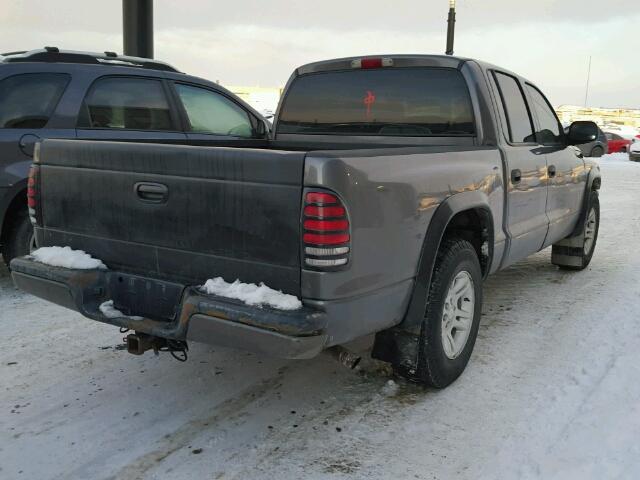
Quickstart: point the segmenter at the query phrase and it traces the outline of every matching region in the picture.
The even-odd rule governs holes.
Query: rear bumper
[[[630,153],[629,151],[629,159],[632,161],[640,161],[640,152],[631,151]]]
[[[99,307],[102,303],[116,297],[122,297],[122,292],[113,290],[127,289],[127,282],[119,282],[117,277],[124,274],[109,270],[75,270],[45,265],[24,257],[12,261],[11,266],[13,279],[17,287],[44,299],[79,312],[90,319],[169,339],[194,341],[237,348],[283,358],[301,359],[315,356],[328,345],[327,318],[326,312],[306,307],[296,311],[285,311],[247,306],[241,302],[202,293],[196,288],[185,286],[172,319],[145,318],[136,320],[126,316],[114,318],[109,318],[102,314]],[[163,281],[136,276],[135,281],[146,282],[149,288],[162,290]],[[167,282],[167,289],[175,288],[175,284]],[[133,279],[127,273],[126,279]]]

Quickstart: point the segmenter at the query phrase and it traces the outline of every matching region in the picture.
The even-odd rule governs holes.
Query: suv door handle
[[[548,168],[548,174],[549,178],[551,178],[555,177],[556,173],[556,167],[553,165],[549,165]]]
[[[511,172],[511,181],[513,184],[517,184],[521,182],[522,178],[522,173],[520,169],[513,169]]]
[[[167,186],[159,183],[145,182],[137,182],[134,186],[134,191],[139,199],[145,202],[152,203],[165,203],[168,197],[169,190]]]

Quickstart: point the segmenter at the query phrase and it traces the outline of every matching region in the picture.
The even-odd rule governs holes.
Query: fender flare
[[[461,212],[469,210],[482,210],[488,217],[487,243],[489,247],[488,258],[488,263],[485,267],[485,276],[490,270],[494,252],[494,244],[493,217],[487,196],[483,191],[471,191],[456,194],[449,197],[440,204],[434,213],[426,232],[420,256],[417,273],[408,306],[402,321],[390,329],[376,333],[372,354],[374,358],[388,362],[403,370],[410,375],[414,374],[417,364],[422,322],[426,308],[430,285],[438,250],[442,241],[446,229],[455,215]]]
[[[0,200],[0,233],[4,233],[4,228],[6,227],[6,223],[8,216],[9,208],[12,203],[21,192],[27,189],[27,180],[26,178],[17,182],[11,186],[6,189],[4,195]],[[25,198],[25,207],[26,205],[26,196]]]

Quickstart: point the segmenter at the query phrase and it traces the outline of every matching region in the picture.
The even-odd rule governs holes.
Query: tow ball
[[[127,345],[127,351],[132,354],[137,355],[141,355],[149,350],[153,350],[156,356],[161,352],[168,352],[177,360],[183,362],[187,360],[188,344],[184,341],[168,339],[138,332],[126,336],[124,340]]]

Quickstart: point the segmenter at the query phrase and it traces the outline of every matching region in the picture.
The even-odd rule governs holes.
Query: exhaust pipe
[[[347,368],[352,370],[357,367],[361,360],[361,356],[350,351],[341,346],[330,347],[327,351],[330,355],[334,359]]]

